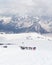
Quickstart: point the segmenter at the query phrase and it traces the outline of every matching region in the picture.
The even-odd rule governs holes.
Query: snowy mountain
[[[44,34],[45,33],[52,33],[52,20],[49,18],[48,20],[45,16],[45,19],[44,17],[32,16],[20,16],[16,15],[18,16],[5,17],[0,17],[0,32],[11,33],[16,33],[29,32],[36,32]]]
[[[52,65],[52,38],[42,36],[42,35],[35,33],[22,33],[20,34],[0,34],[0,44],[4,44],[2,45],[0,45],[0,64],[3,65]],[[27,49],[27,48],[31,47],[30,48],[36,47],[36,49],[35,50],[31,49]],[[22,47],[21,46],[26,48],[24,50],[20,48]],[[6,47],[7,45],[7,48],[4,48],[4,45]],[[11,45],[8,45],[9,44]]]

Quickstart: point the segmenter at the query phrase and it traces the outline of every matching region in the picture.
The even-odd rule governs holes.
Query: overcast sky
[[[36,15],[34,14],[39,15],[52,15],[52,0],[0,0],[0,13],[2,14],[7,13],[5,14],[10,13],[15,13],[16,14],[17,13],[22,14],[22,15],[27,13],[32,14]]]

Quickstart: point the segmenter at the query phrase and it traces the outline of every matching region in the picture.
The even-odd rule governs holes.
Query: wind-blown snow
[[[52,39],[47,37],[42,36],[42,35],[35,33],[24,33],[20,34],[0,34],[0,39],[0,43],[6,44],[10,42],[12,44],[16,44],[14,45],[6,45],[9,47],[5,48],[4,49],[1,45],[0,47],[0,65],[52,65]],[[22,46],[26,47],[24,46],[31,47],[29,46],[33,47],[36,47],[36,50],[25,50],[27,49],[23,50],[19,47]],[[3,39],[2,41],[1,39],[2,37]]]

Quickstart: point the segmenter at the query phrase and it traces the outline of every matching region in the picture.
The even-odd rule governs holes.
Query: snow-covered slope
[[[3,43],[4,45],[8,43],[15,44],[13,45],[7,45],[8,47],[7,48],[3,48],[3,45],[0,45],[0,65],[52,65],[52,38],[42,36],[42,35],[35,33],[24,33],[20,34],[0,34],[0,43]],[[36,50],[25,50],[27,49],[23,50],[19,47],[21,46],[26,47],[36,47]]]

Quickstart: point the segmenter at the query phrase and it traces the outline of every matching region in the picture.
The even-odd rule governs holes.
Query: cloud
[[[52,0],[3,0],[5,1],[1,0],[0,1],[0,14],[1,12],[4,13],[8,13],[6,12],[11,13],[15,13],[16,14],[17,13],[22,14],[26,14],[26,13],[34,15],[41,15],[39,16],[44,15],[52,15]]]

